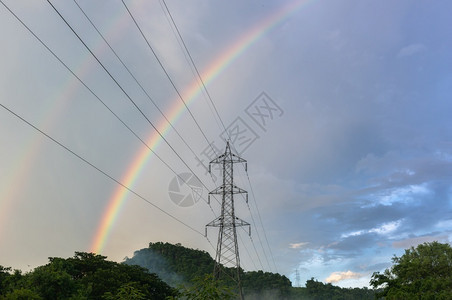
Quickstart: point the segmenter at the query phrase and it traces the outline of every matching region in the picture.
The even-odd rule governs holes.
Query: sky
[[[311,278],[345,287],[367,287],[372,273],[391,267],[391,258],[420,243],[435,241],[452,242],[452,123],[449,116],[452,106],[452,37],[450,33],[451,1],[360,1],[356,0],[242,1],[124,1],[147,40],[140,33],[121,1],[50,1],[96,57],[90,53],[47,1],[1,0],[0,13],[0,264],[27,271],[47,262],[48,257],[71,257],[75,251],[94,251],[118,262],[154,241],[176,243],[215,254],[218,230],[210,227],[205,238],[204,227],[220,213],[219,197],[207,205],[207,194],[221,183],[220,171],[213,165],[211,177],[204,171],[208,162],[225,149],[224,139],[229,137],[235,151],[248,162],[248,173],[241,164],[234,165],[236,185],[250,192],[248,206],[241,195],[235,197],[236,215],[251,224],[251,238],[246,227],[237,231],[241,264],[244,269],[284,273],[296,287]],[[120,62],[83,13],[89,17],[124,64]],[[42,44],[5,8],[5,4],[41,40]],[[178,28],[172,24],[165,2]],[[196,68],[192,64],[183,44],[187,47]],[[203,78],[204,90],[195,70]]]

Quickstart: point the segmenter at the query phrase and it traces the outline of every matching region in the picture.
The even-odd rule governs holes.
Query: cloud
[[[374,228],[368,231],[371,233],[375,232],[376,233],[382,235],[386,235],[394,231],[400,226],[401,222],[401,220],[397,220],[399,221],[395,221],[387,223],[384,224],[379,227]]]
[[[349,237],[362,235],[368,233],[376,233],[382,235],[386,235],[394,231],[400,226],[401,222],[401,220],[397,220],[399,221],[394,221],[382,224],[381,226],[372,228],[373,229],[367,230],[368,231],[362,230],[354,231],[349,233],[345,233],[341,235],[341,238],[347,238]]]
[[[364,276],[363,274],[353,272],[349,270],[345,272],[339,272],[339,271],[331,273],[325,280],[328,283],[337,283],[337,282],[349,279],[358,279]]]
[[[310,243],[308,242],[302,242],[298,243],[293,243],[289,244],[289,248],[293,249],[297,249],[301,248],[306,245]]]
[[[405,47],[400,50],[398,54],[398,57],[405,57],[412,56],[419,53],[423,52],[428,48],[424,45],[422,44],[412,44],[410,45]]]
[[[392,245],[395,248],[401,248],[405,249],[416,246],[423,243],[436,241],[443,242],[449,242],[448,236],[446,235],[425,235],[427,236],[422,236],[412,237],[405,239],[393,242]]]

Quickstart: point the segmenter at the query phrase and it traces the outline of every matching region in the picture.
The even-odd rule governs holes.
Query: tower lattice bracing
[[[206,235],[207,233],[207,227],[219,227],[214,273],[214,277],[217,279],[224,275],[229,276],[237,283],[240,298],[243,299],[240,277],[240,261],[236,229],[237,227],[248,226],[250,231],[250,224],[236,216],[234,206],[234,194],[246,194],[246,201],[248,201],[248,195],[246,191],[238,187],[234,183],[234,163],[244,163],[246,169],[246,160],[232,153],[229,142],[227,142],[225,152],[210,162],[209,172],[212,164],[219,164],[222,166],[223,180],[222,185],[218,187],[209,193],[209,202],[210,200],[210,195],[214,194],[221,195],[222,199],[221,204],[221,215],[206,225]]]

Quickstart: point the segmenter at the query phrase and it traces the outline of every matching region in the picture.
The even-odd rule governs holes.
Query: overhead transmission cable
[[[257,224],[254,218],[252,213],[248,202],[245,204],[247,204],[248,210],[249,210],[252,221],[256,227],[255,233],[256,231],[258,238],[258,239],[262,248],[265,259],[270,269],[270,262],[269,264],[268,258],[266,254],[265,249],[263,245],[262,240],[261,240],[259,231],[256,226]],[[253,245],[254,247],[254,242],[252,239]],[[257,251],[256,252],[257,254]]]
[[[182,162],[202,184],[208,191],[207,185],[206,186],[175,149],[158,129],[151,121],[143,111],[130,96],[115,78],[88,46],[74,29],[67,21],[64,17],[52,3],[50,0],[46,0],[63,21],[70,29],[79,40],[99,64],[102,68],[109,76],[123,93],[133,105],[159,135],[161,138],[170,148]]]
[[[230,133],[228,132],[224,122],[212,98],[202,77],[187,46],[177,25],[165,1],[166,0],[162,0],[166,11],[167,12],[179,38],[186,52],[199,80],[200,81],[205,92],[209,100],[212,105],[224,131],[228,138],[233,149],[236,153],[238,152],[234,144],[234,142],[231,138]]]
[[[140,33],[143,38],[165,74],[175,91],[187,110],[201,133],[209,146],[210,146],[214,153],[217,154],[215,148],[211,144],[211,143],[202,129],[199,124],[195,117],[191,111],[183,97],[177,88],[174,82],[161,61],[159,57],[153,48],[148,39],[145,35],[143,31],[130,10],[124,1],[125,0],[121,0],[124,6]]]
[[[206,94],[215,110],[216,114],[222,125],[225,132],[228,136],[230,140],[231,138],[212,98],[210,95],[202,77],[186,44],[174,19],[171,12],[168,7],[165,0],[160,0],[162,1],[167,12],[181,42],[193,66]],[[253,198],[261,225],[270,254],[276,271],[277,269],[274,259],[273,254],[270,247],[265,229],[263,225],[259,209],[258,208],[254,193],[249,176],[247,170],[245,170],[248,180],[252,193]],[[259,230],[256,230],[262,248],[268,265],[270,266],[259,234]],[[256,223],[251,212],[250,206],[248,204],[248,208],[254,224]],[[231,143],[234,149],[235,148],[232,139]],[[236,153],[238,151],[235,149]]]
[[[219,120],[223,129],[219,130],[225,130],[226,133],[226,128],[224,123],[215,104],[212,99],[205,83],[199,71],[189,50],[173,17],[171,12],[166,4],[165,0],[161,0],[160,3],[163,3],[162,8],[166,12],[167,18],[179,44],[184,52],[184,56],[185,56],[189,64],[193,70],[197,74],[194,74],[199,80],[205,93],[211,104],[215,112],[216,116],[215,120]]]
[[[186,183],[185,179],[175,172],[175,170],[152,149],[144,140],[139,137],[133,129],[129,126],[97,95],[80,77],[76,74],[72,70],[48,45],[40,38],[37,35],[32,29],[21,20],[19,16],[12,11],[2,0],[0,0],[2,4],[15,18],[19,23],[27,29],[29,33],[33,35],[41,44],[43,46],[51,53],[53,57],[59,61],[88,91],[118,120],[146,147],[170,170],[182,181]],[[207,204],[207,200],[201,197]]]
[[[76,0],[73,1],[96,31],[112,52],[136,83],[151,102],[154,106],[159,112],[174,131],[177,135],[188,148],[195,157],[198,157],[192,148],[187,142],[181,135],[178,130],[174,127],[172,123],[167,117],[157,104],[152,98],[142,84],[136,77],[114,49],[91,19],[86,13]],[[202,161],[198,158],[200,162]]]
[[[249,171],[246,171],[246,175],[248,179],[249,185],[251,190],[252,198],[256,207],[256,209],[258,213],[258,217],[262,228],[264,233],[264,235],[268,249],[269,249],[271,258],[276,271],[278,274],[278,271],[274,258],[271,248],[269,244],[267,236],[264,225],[263,224],[259,208],[258,207],[254,191],[253,187],[252,187],[248,172]]]
[[[244,247],[249,257],[250,258],[255,270],[258,270],[258,268],[255,262],[248,249],[248,247],[246,247],[240,234],[238,234],[238,236],[242,245],[244,245]],[[259,262],[261,265],[262,270],[263,270],[263,266],[260,260],[259,254],[255,251]],[[244,227],[241,227],[244,232],[246,232],[248,236],[250,236],[249,233],[248,231],[247,233]],[[253,244],[253,248],[256,250],[255,246]]]
[[[117,184],[126,189],[133,194],[150,205],[157,209],[164,214],[188,228],[204,237],[204,234],[173,215],[155,204],[126,185],[117,179],[110,175],[105,171],[101,169],[86,159],[45,132],[6,106],[0,102],[0,106],[7,111],[47,138],[58,145],[65,150],[86,164],[91,167]],[[4,4],[2,0],[0,2]]]

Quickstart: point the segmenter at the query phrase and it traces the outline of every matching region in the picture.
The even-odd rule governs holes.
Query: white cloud
[[[342,233],[341,238],[348,238],[348,237],[361,235],[367,232],[363,230],[357,230],[359,231],[350,232],[352,233],[343,234]]]
[[[379,197],[378,201],[380,205],[390,206],[395,203],[407,203],[412,202],[420,196],[429,194],[430,190],[427,187],[425,183],[420,185],[410,185],[389,190]]]
[[[293,249],[297,249],[301,248],[306,245],[310,243],[308,242],[302,242],[298,243],[293,243],[289,244],[289,248]]]
[[[363,274],[353,272],[349,270],[345,272],[341,272],[339,271],[331,273],[325,280],[328,283],[337,283],[337,282],[349,279],[356,279],[360,278],[364,276]]]
[[[369,229],[369,233],[376,233],[382,235],[386,235],[394,231],[400,226],[401,222],[401,220],[396,220],[398,221],[389,222],[384,224],[379,227],[374,228],[370,230]]]
[[[359,230],[348,233],[341,234],[341,238],[346,238],[356,236],[358,236],[369,233],[376,233],[380,235],[386,235],[396,230],[401,224],[401,220],[396,220],[398,221],[394,221],[382,224],[381,226],[373,228],[369,230]]]

